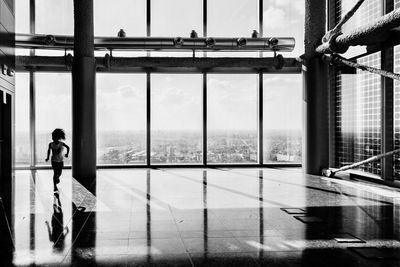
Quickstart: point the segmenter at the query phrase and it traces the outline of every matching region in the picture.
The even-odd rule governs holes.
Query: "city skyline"
[[[151,156],[152,164],[163,163],[180,163],[184,164],[189,163],[202,163],[203,146],[201,133],[192,132],[188,133],[161,132],[151,134]],[[256,163],[258,160],[258,145],[257,132],[251,131],[243,131],[228,135],[223,132],[214,131],[208,133],[207,140],[207,155],[209,163]],[[103,133],[98,133],[97,152],[98,164],[145,164],[147,156],[146,145],[146,136],[145,132],[105,132]],[[267,136],[264,136],[264,162],[301,162],[301,132],[297,131],[290,132],[284,131],[269,131]],[[23,147],[29,147],[29,135],[20,133],[16,133],[16,161],[17,165],[25,165],[30,163],[30,153]],[[36,164],[41,165],[45,164],[44,159],[47,149],[47,145],[51,140],[50,133],[37,133],[36,144]],[[70,143],[70,133],[67,132],[67,138],[66,143]],[[67,158],[66,165],[70,164],[71,158]]]

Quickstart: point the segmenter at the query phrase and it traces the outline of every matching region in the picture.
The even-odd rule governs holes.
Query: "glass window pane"
[[[213,0],[208,2],[207,31],[207,35],[211,37],[251,37],[253,30],[259,31],[258,18],[258,0]],[[223,56],[242,57],[259,57],[259,52],[208,52],[208,57],[219,57]]]
[[[189,37],[192,30],[195,30],[199,36],[203,35],[202,4],[202,0],[151,0],[151,35],[157,37]],[[168,56],[170,57],[191,56],[193,52],[152,52],[152,55],[157,57]]]
[[[30,121],[29,110],[30,106],[29,101],[29,73],[22,72],[18,72],[16,75],[15,107],[15,166],[30,166],[30,133],[29,135],[30,127]]]
[[[384,14],[383,5],[384,1],[371,0],[367,0],[363,2],[363,3],[353,16],[343,25],[342,29],[343,33],[348,33],[352,30],[356,28],[373,22]],[[356,2],[352,0],[341,0],[340,5],[341,9],[338,11],[339,19],[343,17],[347,12],[353,8]]]
[[[15,1],[15,28],[16,34],[29,34],[30,32],[30,1],[28,0],[18,0],[20,1]],[[16,55],[29,55],[30,51],[29,49],[20,49],[16,48],[15,51]]]
[[[26,34],[30,33],[30,1],[28,0],[17,0],[19,1],[15,1],[15,25],[16,33],[22,33]]]
[[[151,79],[151,148],[151,160],[153,164],[166,163],[170,164],[179,163],[202,163],[202,74],[187,74],[183,75],[177,74],[152,74]]]
[[[361,161],[381,153],[381,76],[368,72],[357,70],[355,74],[343,74],[338,72],[336,76],[336,159],[337,167]],[[375,53],[370,55],[357,59],[358,63],[381,69],[381,53]],[[381,171],[380,161],[376,161],[362,166],[359,169],[365,172],[380,175]]]
[[[95,36],[100,36],[117,37],[118,30],[122,29],[126,32],[126,36],[129,37],[146,36],[146,0],[113,0],[112,2],[108,0],[94,0],[94,18],[95,28],[94,30]]]
[[[71,97],[72,79],[70,73],[35,73],[35,90],[36,122],[36,164],[41,165],[50,164],[43,161],[46,157],[48,145],[52,140],[50,135],[55,128],[62,128],[66,133],[66,138],[65,143],[71,147],[72,141]],[[64,159],[64,165],[71,165],[71,156]]]
[[[208,163],[257,163],[257,126],[258,122],[257,105],[258,76],[255,74],[211,74],[207,76],[208,93],[207,94],[208,121],[207,148]]]
[[[35,0],[36,10],[36,17],[35,32],[42,34],[65,35],[73,35],[74,28],[73,5],[73,1],[57,0]]]
[[[96,76],[97,92],[97,164],[142,164],[146,163],[146,74],[102,74],[98,73]]]
[[[296,42],[295,49],[291,52],[282,54],[285,56],[298,57],[304,53],[304,27],[305,5],[305,1],[303,0],[263,0],[263,32],[265,37],[294,37]]]
[[[264,163],[282,163],[286,162],[293,163],[301,163],[302,107],[302,74],[283,74],[279,75],[263,74],[263,81],[264,90],[263,94],[264,98],[263,107],[264,107],[263,114]]]
[[[151,0],[151,32],[152,36],[165,37],[189,37],[192,30],[195,30],[201,37],[203,32],[202,11],[202,0]]]
[[[258,30],[258,0],[213,0],[208,2],[208,17],[207,26],[208,36],[219,37],[235,37],[233,36],[242,37],[251,36],[253,30]]]

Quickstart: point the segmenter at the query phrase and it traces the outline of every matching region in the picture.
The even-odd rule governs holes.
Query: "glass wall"
[[[96,76],[97,94],[97,164],[142,164],[146,163],[146,74],[98,74]]]
[[[15,162],[16,166],[20,167],[25,166],[29,166],[30,164],[31,149],[30,144],[30,118],[29,111],[30,107],[29,100],[29,73],[21,72],[16,74],[16,85],[17,89],[15,93],[15,158]]]
[[[337,127],[336,131],[337,145],[337,158],[336,160],[338,167],[352,163],[358,162],[381,153],[381,87],[381,76],[367,72],[357,70],[355,74],[344,74],[338,73],[336,85],[336,113]],[[357,62],[361,64],[371,66],[377,68],[381,68],[381,58],[380,53],[375,53],[370,55],[359,58]],[[380,161],[361,166],[360,170],[370,173],[380,175],[381,171]]]
[[[36,124],[36,165],[44,165],[51,164],[45,162],[48,146],[48,144],[52,141],[51,136],[52,131],[56,128],[62,128],[66,133],[66,138],[65,143],[71,146],[72,138],[72,122],[71,117],[72,113],[71,106],[71,95],[72,81],[70,73],[35,73],[35,88]],[[64,165],[70,165],[72,153],[69,158],[64,158]]]
[[[257,163],[257,124],[258,126],[257,105],[258,76],[254,74],[240,74],[236,75],[222,74],[209,74],[207,77],[207,85],[208,89],[207,96],[207,131],[207,159],[209,163]]]
[[[248,74],[225,73],[216,75],[211,69],[205,77],[201,72],[195,73],[165,74],[166,69],[157,69],[153,71],[143,70],[141,74],[97,73],[97,161],[99,165],[118,164],[203,164],[203,145],[207,141],[207,163],[258,163],[258,153],[264,153],[265,163],[287,162],[300,163],[300,140],[298,130],[300,97],[300,75],[264,75],[264,99],[258,99],[258,73]],[[94,5],[95,36],[117,36],[118,30],[123,29],[128,37],[146,36],[149,28],[151,36],[168,37],[188,37],[193,29],[202,37],[207,27],[207,37],[251,37],[253,30],[261,31],[260,26],[264,27],[264,36],[295,37],[297,46],[293,53],[281,53],[286,57],[290,56],[297,57],[303,53],[304,0],[281,1],[273,0],[217,0],[207,1],[207,11],[203,6],[204,0],[151,0],[148,11],[147,0],[116,0],[112,2],[105,0],[95,0]],[[43,165],[51,132],[56,126],[67,130],[67,143],[71,144],[71,73],[47,73],[35,72],[34,78],[36,115],[36,165]],[[29,8],[35,8],[35,34],[73,35],[73,1],[55,0],[22,0],[17,2],[17,33],[29,33]],[[113,57],[144,56],[166,57],[171,56],[192,56],[192,52],[130,51],[114,50]],[[210,56],[252,57],[269,56],[273,53],[245,52],[196,52],[195,57]],[[258,151],[258,101],[264,101],[264,151]],[[20,124],[16,127],[20,133],[28,125],[24,121],[29,120],[29,112],[21,108],[17,114]],[[64,50],[44,50],[36,49],[35,55],[64,55]],[[17,94],[17,105],[21,106],[29,99]],[[150,87],[146,89],[146,71],[151,75]],[[203,103],[207,103],[207,121],[203,117]],[[203,135],[203,124],[207,123],[207,139]],[[102,56],[110,51],[95,51],[96,56]],[[17,154],[23,164],[24,159],[21,148]],[[203,97],[204,82],[207,86],[207,98]],[[146,124],[150,109],[151,125]],[[263,1],[263,10],[259,10],[259,1]],[[263,13],[263,24],[258,16]],[[150,134],[150,140],[146,140],[146,134]],[[16,143],[23,143],[23,137]],[[146,149],[150,143],[150,152]],[[29,7],[31,1],[35,6]],[[207,21],[203,21],[206,14]]]
[[[288,74],[282,75],[263,74],[263,108],[263,137],[264,153],[263,158],[265,163],[301,163],[302,123],[302,74]]]
[[[151,162],[156,164],[163,163],[173,164],[178,163],[202,163],[202,74],[151,74]]]

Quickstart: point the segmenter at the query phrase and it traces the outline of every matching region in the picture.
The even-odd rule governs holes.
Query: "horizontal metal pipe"
[[[340,35],[333,39],[334,40],[329,40],[316,48],[316,53],[320,54],[333,53],[345,53],[350,46],[363,45],[371,45],[383,42],[389,38],[394,34],[397,34],[397,30],[392,30],[395,28],[400,26],[400,9],[395,9],[395,10],[383,16],[374,22],[365,25],[357,28],[353,30],[349,33]]]
[[[188,51],[198,50],[203,51],[272,51],[289,52],[293,51],[295,44],[295,39],[291,37],[276,37],[254,38],[220,38],[204,37],[198,38],[164,37],[166,38],[158,37],[94,37],[94,44],[95,50],[108,50],[112,49],[125,50],[167,50],[175,51],[179,50]],[[44,49],[73,49],[74,38],[72,36],[50,35],[42,35],[16,34],[15,46],[18,48],[26,48],[33,49],[37,48]]]

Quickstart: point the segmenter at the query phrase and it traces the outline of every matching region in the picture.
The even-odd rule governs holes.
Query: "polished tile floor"
[[[302,175],[301,169],[265,169],[250,168],[234,169],[199,169],[126,169],[98,170],[95,194],[91,193],[72,177],[70,170],[65,170],[62,176],[58,194],[53,194],[52,181],[52,172],[48,170],[32,171],[16,171],[12,209],[12,219],[0,225],[3,231],[9,227],[12,241],[9,245],[2,241],[2,249],[12,250],[11,261],[5,265],[27,266],[259,266],[400,266],[400,191],[359,182]]]

